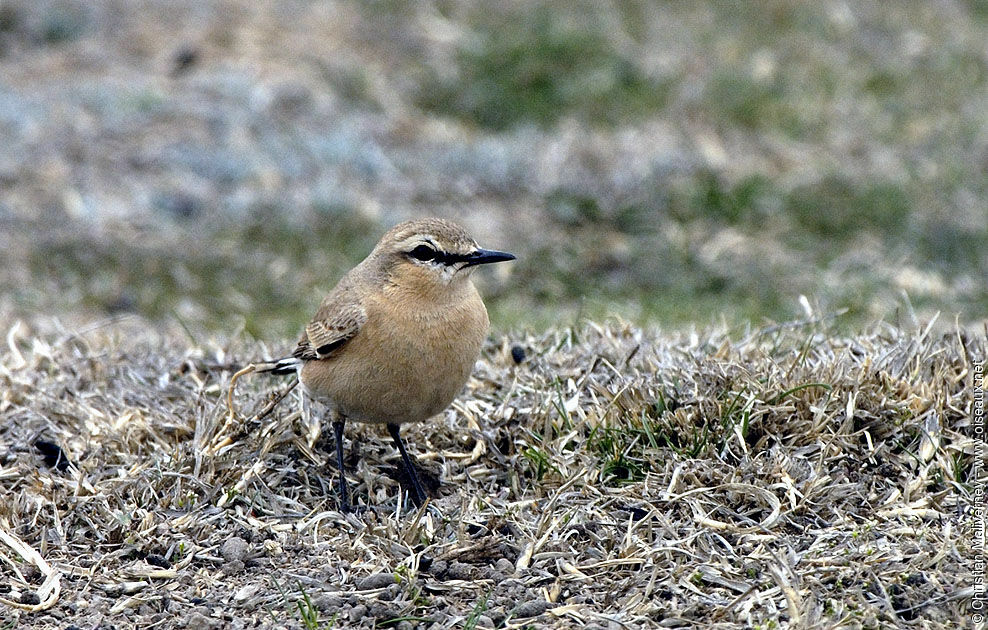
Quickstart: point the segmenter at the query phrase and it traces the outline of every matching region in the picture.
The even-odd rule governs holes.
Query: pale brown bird
[[[351,509],[343,463],[343,431],[346,420],[385,424],[399,452],[419,505],[427,498],[399,434],[400,424],[425,420],[443,411],[464,386],[477,359],[490,324],[486,308],[470,277],[475,266],[515,259],[511,253],[484,249],[461,227],[444,219],[431,218],[400,223],[386,233],[366,259],[344,275],[323,301],[312,321],[307,325],[292,357],[255,365],[253,371],[280,374],[297,373],[307,395],[328,405],[335,436],[341,510]]]

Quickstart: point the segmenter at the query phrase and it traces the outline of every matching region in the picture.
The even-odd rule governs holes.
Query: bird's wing
[[[360,329],[366,319],[366,313],[359,301],[338,299],[346,292],[335,292],[326,298],[313,320],[306,326],[293,356],[305,360],[319,360],[329,358],[339,351]]]

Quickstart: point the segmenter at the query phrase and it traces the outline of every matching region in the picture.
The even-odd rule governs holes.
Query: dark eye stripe
[[[445,265],[451,265],[468,259],[469,255],[449,253],[437,250],[425,244],[420,244],[406,254],[413,259],[426,262],[434,260]]]

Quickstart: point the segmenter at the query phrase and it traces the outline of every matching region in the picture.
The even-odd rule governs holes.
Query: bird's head
[[[423,290],[439,289],[467,281],[472,269],[479,265],[516,259],[514,255],[506,252],[484,249],[461,227],[447,220],[436,218],[429,218],[404,222],[395,226],[382,237],[370,256],[376,259],[393,281],[406,286],[417,286]]]

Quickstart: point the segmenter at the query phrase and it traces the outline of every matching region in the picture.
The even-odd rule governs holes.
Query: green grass
[[[717,73],[708,84],[704,100],[720,121],[752,130],[782,128],[798,136],[797,130],[801,128],[801,121],[793,104],[787,101],[783,82],[778,78],[766,81],[753,80],[748,71],[742,68],[725,68]]]
[[[52,8],[45,14],[40,30],[41,37],[47,44],[59,44],[72,41],[82,36],[86,29],[86,20],[81,10],[72,8],[70,4]]]
[[[59,291],[90,309],[110,313],[135,311],[151,318],[176,318],[209,328],[228,327],[241,320],[246,331],[259,338],[293,337],[318,305],[322,291],[328,290],[346,270],[371,251],[380,227],[348,211],[313,209],[303,222],[288,222],[268,208],[261,208],[244,222],[225,222],[203,231],[177,224],[175,232],[162,238],[151,234],[130,238],[93,238],[81,233],[57,234],[31,252],[30,271],[59,287]]]
[[[632,52],[663,49],[647,26],[656,16],[653,3],[634,1],[613,5],[550,1],[532,4],[437,3],[435,9],[460,29],[449,45],[448,65],[424,66],[420,56],[394,51],[406,82],[398,99],[438,117],[452,117],[477,127],[475,138],[497,145],[505,135],[517,139],[538,126],[546,140],[556,141],[559,120],[572,117],[599,131],[605,145],[611,132],[652,120],[694,131],[695,122],[728,143],[740,139],[757,154],[750,169],[696,164],[656,167],[636,183],[608,184],[608,149],[588,157],[587,178],[492,192],[491,206],[515,207],[521,200],[546,230],[512,235],[502,246],[520,254],[503,283],[478,273],[495,327],[544,327],[612,316],[676,327],[722,320],[734,324],[800,317],[799,294],[831,313],[845,308],[847,326],[894,315],[903,290],[897,274],[908,268],[931,274],[943,286],[926,292],[905,286],[912,305],[928,314],[940,310],[971,320],[988,311],[988,287],[978,280],[987,262],[984,200],[988,192],[981,162],[982,134],[977,105],[988,81],[988,63],[967,40],[954,38],[950,20],[927,10],[854,7],[850,27],[813,3],[675,4],[661,9],[685,28],[682,43],[703,51],[692,65],[649,67]],[[366,254],[386,227],[347,208],[324,203],[299,212],[276,203],[257,207],[243,219],[203,220],[204,211],[175,193],[152,196],[151,210],[175,221],[165,230],[135,228],[133,233],[91,234],[44,223],[8,239],[34,242],[25,259],[0,259],[11,272],[0,278],[0,286],[23,312],[82,308],[97,313],[137,312],[154,319],[180,319],[192,328],[232,331],[242,325],[250,335],[268,339],[292,339],[337,278]],[[353,106],[377,112],[367,68],[318,66],[331,88]],[[368,24],[391,28],[416,23],[409,5],[386,0],[360,5]],[[170,100],[169,93],[136,88],[104,106],[125,113],[153,113]],[[0,10],[0,31],[22,28],[21,10]],[[920,33],[912,58],[887,52]],[[970,2],[975,33],[985,3]],[[412,211],[426,214],[432,207],[419,203]],[[71,24],[86,24],[82,13]]]
[[[608,36],[599,9],[588,3],[580,3],[560,12],[549,3],[532,7],[525,5],[503,13],[479,11],[474,20],[475,36],[456,52],[458,76],[451,78],[427,71],[416,98],[417,104],[425,110],[461,119],[491,130],[502,130],[523,124],[551,127],[563,116],[572,115],[597,124],[612,125],[659,111],[667,101],[672,82],[657,80],[646,75],[633,56],[621,53]]]
[[[337,617],[335,613],[329,620],[321,620],[319,611],[302,584],[298,583],[299,596],[294,598],[282,585],[276,578],[272,577],[272,581],[276,588],[282,596],[285,609],[288,615],[297,617],[301,625],[306,630],[330,630],[336,626]],[[279,622],[279,618],[275,611],[269,608],[268,612],[275,624]]]
[[[495,327],[543,329],[554,324],[615,316],[637,322],[659,322],[669,326],[724,321],[735,326],[751,321],[792,319],[802,313],[795,298],[801,293],[820,300],[829,312],[848,309],[842,321],[849,326],[874,316],[871,304],[876,295],[899,301],[899,289],[869,268],[846,268],[840,285],[822,286],[815,271],[855,251],[866,235],[919,268],[938,272],[945,278],[977,268],[987,229],[944,220],[935,229],[930,219],[917,214],[904,187],[890,183],[833,178],[785,192],[765,177],[754,176],[732,184],[707,171],[671,190],[664,205],[630,204],[612,209],[596,197],[553,193],[545,204],[564,238],[550,242],[512,243],[508,247],[520,254],[506,282],[496,282],[482,271],[479,278]],[[369,252],[384,227],[344,210],[309,212],[303,220],[285,221],[275,209],[265,209],[240,223],[224,222],[198,232],[179,223],[173,235],[98,236],[74,232],[50,234],[30,252],[27,262],[34,283],[7,287],[24,310],[46,310],[69,303],[97,313],[137,312],[153,319],[179,319],[194,328],[232,330],[242,326],[253,337],[268,339],[292,339],[339,277]],[[768,237],[780,241],[779,256],[793,259],[790,267],[739,249],[740,257],[707,258],[702,252],[703,242],[727,227],[756,244]],[[914,307],[964,311],[971,317],[988,307],[988,289],[977,288],[958,299],[919,295],[911,296]],[[692,238],[677,242],[649,226],[670,222]]]
[[[491,592],[489,590],[482,598],[478,599],[475,605],[466,618],[463,623],[463,630],[475,630],[479,621],[480,617],[487,609],[488,600]]]
[[[913,210],[908,190],[903,184],[887,181],[855,181],[843,176],[831,176],[813,184],[798,187],[785,196],[784,209],[801,232],[808,233],[811,237],[843,240],[859,236],[863,233],[876,234],[890,240],[898,238],[909,230]]]

